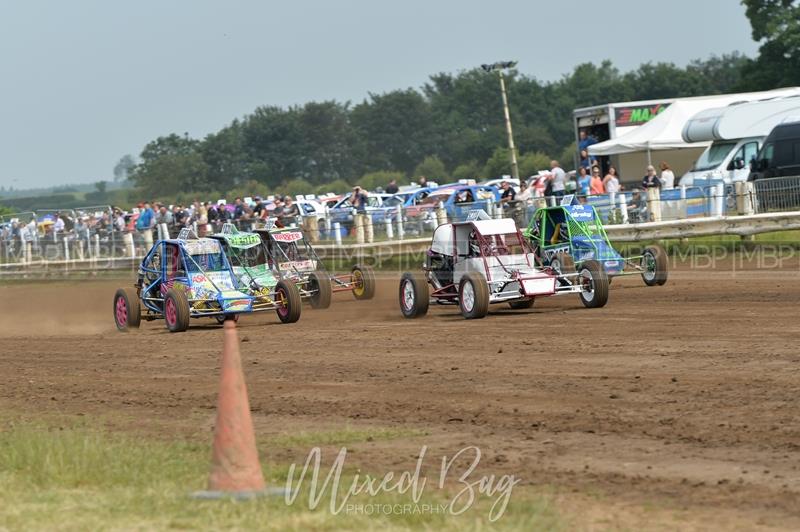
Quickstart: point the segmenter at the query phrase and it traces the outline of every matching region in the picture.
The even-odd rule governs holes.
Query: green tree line
[[[384,184],[393,177],[401,181],[420,174],[440,181],[452,178],[493,177],[510,172],[498,78],[479,69],[434,75],[420,89],[401,89],[369,96],[359,103],[325,101],[290,107],[263,106],[200,140],[170,133],[147,143],[131,176],[141,193],[160,197],[199,192],[258,189],[305,193],[329,184],[374,186]],[[514,69],[506,77],[515,140],[520,152],[520,173],[524,176],[547,166],[548,159],[555,158],[570,166],[575,151],[572,112],[575,108],[613,102],[716,94],[748,90],[763,90],[800,83],[800,9],[794,0],[743,0],[755,39],[761,46],[758,58],[753,59],[734,53],[694,61],[682,68],[671,63],[646,63],[629,72],[621,72],[609,61],[581,64],[557,81],[544,82]]]

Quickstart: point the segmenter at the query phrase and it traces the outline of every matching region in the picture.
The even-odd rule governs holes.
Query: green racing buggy
[[[275,228],[273,220],[268,220],[265,227],[251,232],[241,232],[232,224],[224,224],[220,233],[212,236],[222,243],[231,262],[234,272],[244,284],[252,286],[254,290],[268,289],[282,280],[293,283],[297,286],[302,299],[307,299],[313,308],[322,309],[329,308],[333,292],[352,291],[356,299],[370,299],[374,296],[375,280],[373,270],[367,266],[354,266],[349,275],[330,275],[301,230],[293,228]]]
[[[568,201],[561,205],[537,209],[523,235],[530,240],[536,257],[543,265],[550,266],[562,273],[570,273],[588,260],[598,261],[603,267],[610,281],[613,277],[625,275],[641,275],[644,282],[649,286],[662,285],[666,283],[668,274],[668,260],[665,250],[658,244],[648,245],[640,255],[624,256],[614,249],[610,242],[597,212],[593,206]]]

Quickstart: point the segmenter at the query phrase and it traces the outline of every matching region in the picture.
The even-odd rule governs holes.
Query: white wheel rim
[[[475,292],[471,282],[465,282],[462,289],[461,299],[463,307],[468,313],[473,309],[475,301]]]
[[[406,310],[412,310],[414,303],[414,289],[412,283],[406,279],[403,286],[403,303]]]
[[[551,266],[556,272],[561,273],[562,273],[560,263],[558,259],[553,259],[551,262]]]
[[[584,270],[581,272],[581,276],[584,281],[582,284],[583,286],[583,297],[587,302],[591,302],[593,300],[594,296],[593,282],[592,273],[588,270]]]

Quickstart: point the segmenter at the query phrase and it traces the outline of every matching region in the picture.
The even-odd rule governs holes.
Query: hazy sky
[[[430,74],[468,69],[485,62],[515,59],[521,72],[545,80],[555,80],[581,62],[611,59],[623,72],[647,61],[671,61],[683,66],[691,59],[738,50],[751,56],[757,52],[743,8],[737,0],[609,1],[527,1],[483,2],[471,0],[247,1],[84,1],[0,0],[0,185],[22,188],[111,179],[114,165],[124,153],[138,155],[145,143],[162,134],[186,132],[199,138],[262,105],[288,105],[326,99],[359,102],[369,93],[421,86]]]

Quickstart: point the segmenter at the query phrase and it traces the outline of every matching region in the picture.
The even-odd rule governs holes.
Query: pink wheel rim
[[[165,307],[165,315],[167,323],[171,326],[175,324],[177,319],[177,314],[175,304],[172,299],[167,299]]]
[[[278,296],[278,304],[277,311],[280,316],[283,317],[287,316],[289,312],[289,308],[285,303],[288,299],[285,292],[282,288],[278,288],[276,292]]]
[[[123,297],[118,297],[116,303],[115,310],[115,314],[118,326],[123,327],[127,326],[127,321],[128,317],[127,306],[125,301]]]

